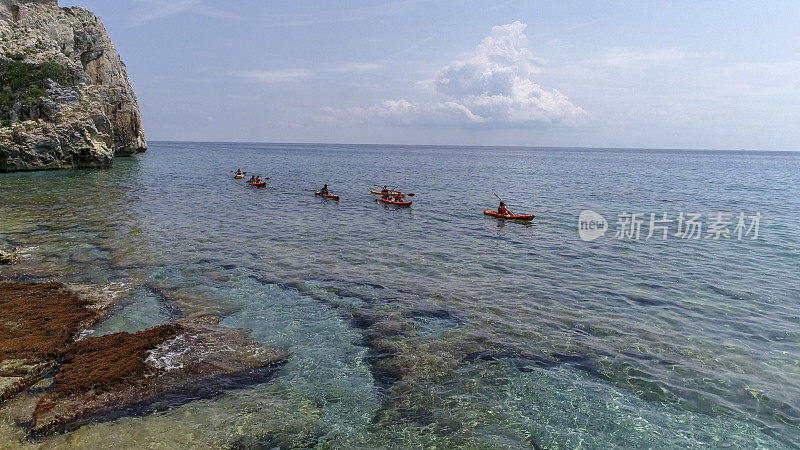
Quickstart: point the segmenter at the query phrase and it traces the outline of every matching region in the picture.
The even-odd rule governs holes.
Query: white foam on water
[[[150,351],[148,356],[145,360],[145,362],[159,369],[168,371],[182,369],[184,366],[181,361],[181,357],[186,354],[189,350],[186,337],[183,333],[171,339],[164,342],[154,349]]]
[[[90,329],[83,329],[77,338],[78,341],[83,340],[94,335],[95,331],[96,330]]]

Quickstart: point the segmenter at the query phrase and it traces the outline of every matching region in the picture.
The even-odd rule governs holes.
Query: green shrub
[[[48,97],[45,88],[45,82],[48,78],[62,85],[68,84],[69,77],[65,70],[58,64],[52,61],[35,64],[23,63],[24,55],[16,54],[8,54],[8,60],[0,60],[0,111],[3,111],[1,119],[5,123],[10,117],[10,113],[15,103],[20,102],[24,104],[41,104],[41,97]]]

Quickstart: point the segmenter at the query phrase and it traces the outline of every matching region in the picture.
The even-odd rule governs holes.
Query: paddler
[[[256,178],[255,174],[254,176],[253,174],[250,179],[249,178],[248,182],[251,183],[255,182]]]
[[[509,212],[506,207],[504,202],[501,200],[499,205],[498,212],[499,214],[503,215],[507,215],[510,213]]]
[[[241,169],[237,169],[236,174],[237,175],[242,175],[242,173]]]
[[[329,194],[329,190],[327,184],[324,184],[324,185],[320,191],[320,194],[323,195],[327,195]]]

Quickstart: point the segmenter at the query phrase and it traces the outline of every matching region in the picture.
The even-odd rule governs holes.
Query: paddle
[[[412,197],[416,195],[413,193],[407,193],[403,194],[402,191],[401,194],[406,195]],[[397,187],[393,187],[395,188],[390,189],[390,192],[400,192],[400,191],[397,190]]]
[[[247,174],[247,172],[241,172],[242,175]],[[229,171],[230,173],[234,173],[236,171],[231,171],[233,170]]]
[[[396,192],[400,192],[398,191],[397,191],[396,187],[392,188],[387,188],[389,193]],[[407,193],[403,195],[406,195],[412,197],[416,195],[413,193]],[[384,186],[375,184],[372,186],[382,188]]]
[[[505,204],[505,203],[497,194],[493,192],[493,193],[501,202]],[[513,211],[510,210],[510,208],[506,207],[506,210],[512,215],[514,215]]]

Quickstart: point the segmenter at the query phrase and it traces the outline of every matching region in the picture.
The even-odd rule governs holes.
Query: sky
[[[352,1],[60,0],[60,6],[84,6],[101,18],[125,64],[143,114],[145,132],[150,140],[359,143],[784,150],[800,150],[800,2],[788,1],[506,1],[448,0]]]

